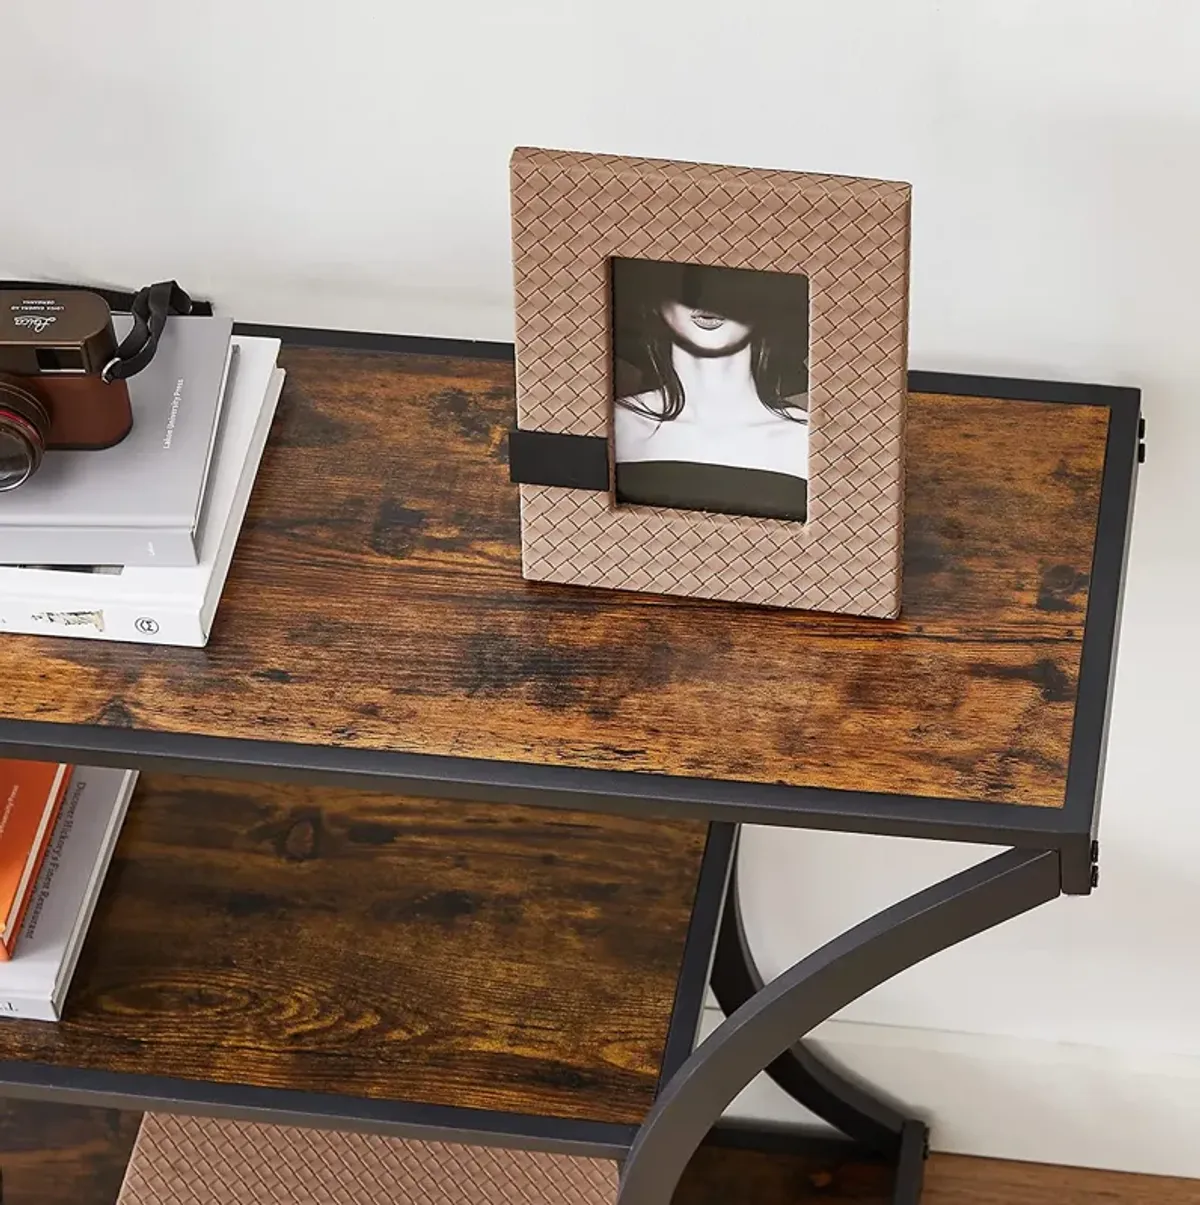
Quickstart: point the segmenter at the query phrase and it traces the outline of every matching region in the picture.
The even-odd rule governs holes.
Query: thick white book
[[[185,568],[95,567],[90,569],[0,566],[0,631],[104,640],[201,647],[207,643],[279,399],[285,374],[275,366],[281,342],[275,339],[235,336],[236,357],[231,387],[218,432],[206,501],[200,524],[200,564]]]
[[[14,957],[0,966],[0,1017],[58,1021],[74,970],[138,776],[136,771],[78,766],[72,778],[25,917]]]

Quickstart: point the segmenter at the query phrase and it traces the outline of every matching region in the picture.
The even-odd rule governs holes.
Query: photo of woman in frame
[[[804,275],[642,260],[612,260],[616,488],[617,502],[800,521],[808,518],[808,395],[809,287]]]

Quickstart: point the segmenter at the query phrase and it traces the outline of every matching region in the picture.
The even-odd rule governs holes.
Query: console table
[[[287,384],[211,644],[202,651],[16,637],[0,641],[0,753],[140,767],[144,772],[60,1026],[0,1025],[0,1094],[330,1126],[615,1158],[622,1162],[620,1205],[667,1205],[688,1162],[734,1095],[762,1070],[859,1144],[897,1163],[894,1201],[917,1201],[928,1129],[817,1057],[803,1036],[850,1000],[924,957],[1060,895],[1089,893],[1097,875],[1096,825],[1125,558],[1142,434],[1136,390],[911,373],[904,614],[884,622],[528,583],[521,578],[516,489],[507,483],[506,436],[515,419],[511,348],[365,335],[243,328],[283,336]],[[999,844],[1010,850],[909,898],[837,938],[764,987],[737,912],[736,835],[744,822]],[[709,981],[729,1019],[694,1050]]]

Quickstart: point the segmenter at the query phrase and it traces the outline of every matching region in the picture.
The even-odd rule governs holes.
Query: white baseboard
[[[835,1061],[930,1121],[935,1151],[1155,1174],[1200,1178],[1200,1144],[1195,1140],[1200,1117],[1200,1057],[1139,1053],[1042,1041],[833,1021],[817,1030],[816,1044]],[[762,1076],[734,1103],[731,1116],[811,1125],[814,1119]],[[705,1033],[720,1023],[721,1014],[713,1007],[705,1015]]]

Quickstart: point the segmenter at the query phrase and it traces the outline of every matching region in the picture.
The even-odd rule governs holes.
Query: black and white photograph
[[[808,509],[809,409],[808,405],[809,281],[801,274],[633,259],[613,259],[612,280],[615,418],[614,451],[617,502],[805,522]]]

